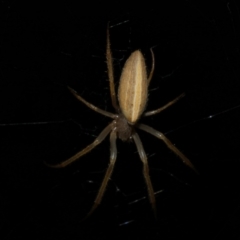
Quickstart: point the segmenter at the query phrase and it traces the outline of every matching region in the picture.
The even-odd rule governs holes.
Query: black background
[[[239,93],[240,69],[240,7],[235,0],[201,1],[181,1],[160,1],[157,5],[152,1],[134,4],[117,1],[109,3],[80,3],[74,0],[56,3],[40,1],[1,1],[0,73],[1,131],[1,203],[1,239],[18,239],[25,236],[34,239],[174,239],[185,238],[239,239],[240,209],[239,173],[240,105]],[[149,158],[150,173],[157,199],[158,219],[154,219],[142,174],[142,166],[134,144],[118,141],[118,160],[100,207],[88,220],[82,221],[91,207],[109,161],[109,139],[105,141],[90,153],[65,169],[49,169],[44,163],[58,163],[68,158],[92,142],[111,120],[92,111],[74,98],[66,87],[71,86],[90,102],[108,111],[112,111],[107,78],[105,58],[107,21],[111,23],[110,36],[114,63],[116,86],[124,63],[132,51],[139,49],[143,52],[149,70],[151,65],[151,57],[149,49],[153,47],[156,60],[156,68],[149,90],[148,110],[162,106],[183,92],[186,97],[160,114],[141,121],[161,131],[189,158],[199,171],[199,177],[189,169],[158,139],[139,131],[144,146]]]

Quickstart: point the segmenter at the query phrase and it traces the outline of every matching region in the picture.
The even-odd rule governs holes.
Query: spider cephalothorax
[[[115,123],[114,127],[116,127],[117,134],[118,138],[122,140],[122,141],[126,141],[130,139],[132,135],[134,130],[134,126],[129,124],[127,120],[124,116],[123,114],[118,114],[115,121],[113,122]]]

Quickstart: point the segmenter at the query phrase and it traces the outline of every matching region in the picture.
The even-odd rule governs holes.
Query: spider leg
[[[105,128],[104,129],[98,136],[94,141],[94,142],[87,146],[87,147],[80,151],[76,154],[68,159],[64,161],[59,164],[53,165],[46,163],[45,164],[50,167],[57,168],[61,168],[65,167],[78,159],[84,155],[89,152],[93,149],[104,140],[109,133],[112,129],[112,123]]]
[[[149,85],[152,78],[155,67],[155,59],[154,54],[152,50],[152,48],[149,50],[151,51],[152,61],[152,65],[150,73],[148,77],[148,85]]]
[[[162,107],[155,110],[149,111],[144,113],[143,116],[144,117],[151,116],[159,113],[175,103],[183,97],[185,96],[185,93],[182,93],[182,94],[178,96],[178,97],[173,100],[169,102],[165,105]]]
[[[119,108],[117,104],[116,95],[114,80],[113,66],[113,62],[112,57],[110,46],[109,29],[109,24],[108,22],[107,33],[107,42],[106,55],[107,61],[108,75],[110,87],[110,93],[113,107],[118,111]]]
[[[143,163],[143,174],[146,182],[149,198],[151,204],[154,212],[156,218],[156,202],[153,187],[150,178],[149,173],[149,169],[148,165],[147,158],[146,154],[141,141],[138,134],[136,133],[135,132],[132,136],[135,142],[140,158]]]
[[[116,115],[114,114],[101,109],[88,102],[79,95],[76,92],[76,91],[69,87],[68,88],[73,95],[79,100],[85,104],[86,106],[95,111],[103,115],[114,119]]]
[[[198,173],[196,169],[189,159],[177,148],[173,145],[171,141],[162,133],[156,130],[151,127],[144,124],[140,124],[139,123],[138,128],[145,131],[162,140],[167,146],[170,150],[171,150],[182,160],[184,164],[191,168],[197,173]]]
[[[116,141],[117,135],[116,130],[113,130],[110,135],[110,162],[106,172],[100,188],[96,197],[93,205],[86,217],[90,216],[98,206],[101,202],[103,196],[108,182],[110,178],[113,171],[114,166],[116,161],[117,155]]]

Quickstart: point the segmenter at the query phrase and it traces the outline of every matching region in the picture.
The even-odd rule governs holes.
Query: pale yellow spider
[[[140,158],[143,163],[143,173],[146,183],[150,202],[154,212],[156,215],[156,207],[154,191],[152,185],[149,174],[149,169],[147,161],[147,157],[140,139],[136,131],[136,128],[143,130],[162,140],[183,162],[185,164],[196,171],[189,159],[182,153],[160,132],[149,126],[139,123],[140,117],[145,117],[154,115],[164,110],[179,100],[185,94],[182,94],[159,109],[154,110],[143,113],[146,105],[148,93],[148,86],[151,80],[154,70],[154,56],[151,49],[152,59],[152,67],[149,76],[147,77],[145,61],[142,53],[138,50],[134,51],[127,60],[123,68],[120,80],[118,92],[118,98],[119,106],[117,102],[114,83],[112,57],[110,48],[109,31],[109,26],[107,29],[107,47],[106,51],[108,72],[110,87],[110,91],[112,104],[116,111],[116,114],[110,113],[95,106],[85,100],[72,89],[69,86],[69,89],[75,97],[91,109],[114,120],[98,135],[94,142],[62,163],[55,165],[50,165],[51,167],[60,168],[65,167],[89,152],[104,140],[110,132],[110,162],[100,188],[88,216],[94,211],[101,202],[105,190],[109,179],[110,178],[116,161],[117,155],[116,141],[117,137],[124,141],[131,139],[133,139],[136,145]]]

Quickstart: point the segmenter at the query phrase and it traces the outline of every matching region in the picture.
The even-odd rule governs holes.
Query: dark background
[[[18,239],[25,237],[40,239],[191,239],[208,237],[212,239],[240,239],[239,145],[240,141],[240,100],[239,95],[240,67],[240,4],[233,0],[181,1],[162,1],[155,5],[154,0],[136,4],[117,1],[109,3],[80,3],[76,1],[49,2],[39,1],[1,1],[0,71],[1,133],[0,159],[1,163],[0,229],[1,239]],[[58,163],[68,158],[92,142],[111,120],[92,111],[74,98],[66,87],[71,86],[90,102],[112,112],[105,62],[106,28],[110,21],[110,36],[114,63],[116,86],[124,63],[132,51],[139,49],[143,52],[149,70],[151,65],[151,57],[149,49],[153,47],[156,60],[156,68],[149,90],[148,110],[160,107],[185,91],[186,97],[160,114],[141,121],[161,131],[189,158],[199,171],[199,176],[186,167],[159,139],[139,131],[144,146],[149,158],[150,174],[156,194],[158,217],[155,221],[147,196],[147,192],[142,173],[142,166],[134,144],[118,141],[118,160],[100,207],[88,220],[82,221],[92,205],[109,161],[109,139],[66,169],[49,169],[44,163]]]

